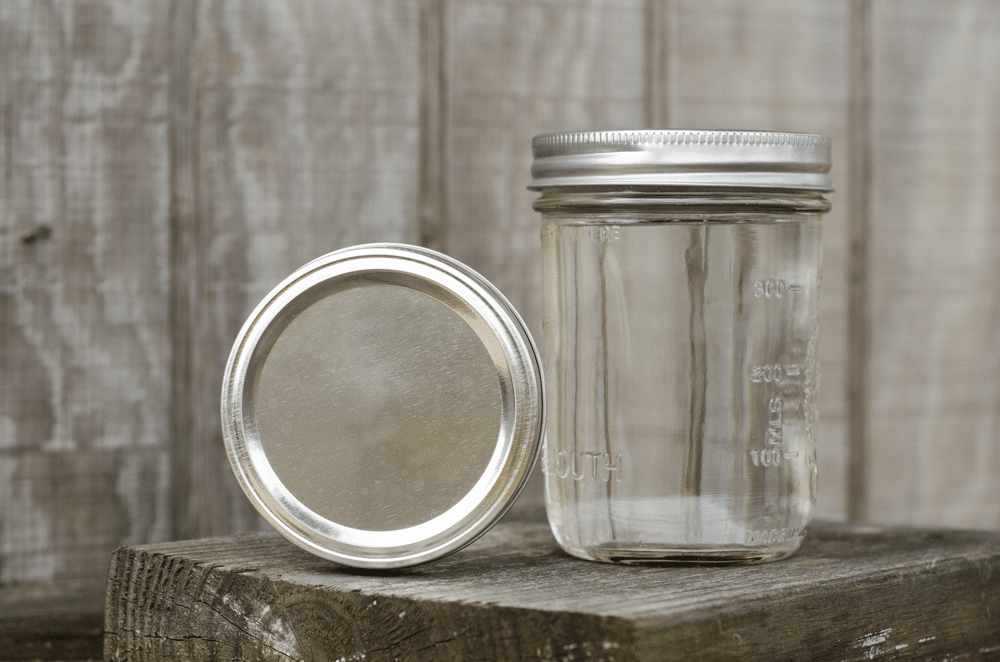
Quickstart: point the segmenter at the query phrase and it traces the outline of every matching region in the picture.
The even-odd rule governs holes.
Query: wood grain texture
[[[237,332],[260,299],[298,266],[331,250],[369,241],[417,241],[419,235],[418,196],[420,153],[419,3],[383,1],[231,2],[221,0],[198,3],[192,70],[196,158],[193,239],[188,243],[198,250],[195,267],[189,271],[188,332],[192,335],[187,407],[191,413],[191,436],[179,439],[177,474],[187,477],[178,486],[181,531],[201,535],[254,530],[264,526],[236,484],[223,449],[218,406],[223,368]]]
[[[655,77],[650,89],[666,96],[652,105],[652,124],[665,128],[770,130],[821,133],[833,138],[834,151],[832,209],[823,219],[823,259],[820,418],[818,449],[820,484],[817,512],[820,517],[843,518],[846,514],[846,484],[847,437],[845,424],[847,275],[847,128],[849,2],[778,0],[738,2],[672,0],[661,5],[653,33],[662,45],[654,51],[664,60],[651,69]]]
[[[872,128],[871,124],[873,87],[871,67],[873,45],[871,0],[851,0],[849,117],[850,132],[848,136],[846,163],[849,188],[844,200],[848,215],[847,224],[848,245],[847,278],[846,396],[849,449],[846,465],[847,513],[849,521],[862,521],[867,514],[870,492],[867,473],[874,442],[869,433],[868,422],[871,408],[870,383],[867,370],[871,359],[871,281],[869,277],[869,235],[872,222]]]
[[[169,4],[154,2],[117,3],[92,0],[78,3],[4,2],[0,8],[0,260],[0,586],[58,583],[67,589],[101,581],[111,551],[123,542],[164,539],[169,529],[167,414],[171,352],[167,315],[169,182],[168,154]]]
[[[871,520],[1000,527],[1000,246],[1000,38],[1000,8],[995,3],[967,0],[945,5],[932,2],[878,2],[873,6],[872,217],[869,251],[872,328],[869,372],[871,405],[869,420],[872,449],[868,481],[871,497],[866,514]]]
[[[843,661],[995,658],[1000,651],[1000,534],[817,526],[796,555],[784,561],[759,566],[709,567],[625,567],[581,561],[561,554],[540,515],[500,525],[475,545],[442,561],[402,571],[369,574],[341,568],[304,553],[276,535],[183,542],[120,550],[115,556],[106,613],[105,660],[205,660],[470,660],[707,660],[734,659]]]
[[[78,592],[74,595],[54,596],[37,595],[37,591],[25,590],[8,591],[0,597],[0,660],[14,662],[29,660],[33,662],[51,661],[74,662],[95,661],[103,658],[104,589]]]

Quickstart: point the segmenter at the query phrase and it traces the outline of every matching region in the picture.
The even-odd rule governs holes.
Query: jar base
[[[616,544],[581,548],[563,547],[564,551],[576,557],[587,560],[624,565],[732,565],[765,563],[787,558],[795,552],[799,545],[789,548],[770,548],[766,549],[711,547],[683,547],[641,546],[622,544]]]

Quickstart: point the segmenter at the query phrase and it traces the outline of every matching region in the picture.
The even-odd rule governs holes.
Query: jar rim
[[[635,130],[631,131],[594,131],[549,133],[536,136],[532,142],[533,157],[531,190],[555,187],[604,186],[652,186],[710,188],[754,188],[830,191],[831,140],[824,135],[786,132],[695,130]]]

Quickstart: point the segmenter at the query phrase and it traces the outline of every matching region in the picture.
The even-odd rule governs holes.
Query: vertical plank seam
[[[674,61],[672,50],[675,46],[676,6],[673,0],[647,0],[645,10],[646,20],[644,54],[644,122],[647,127],[660,129],[669,128],[672,118],[671,87],[672,83],[671,68]]]
[[[848,178],[848,253],[847,366],[847,412],[848,434],[847,513],[850,521],[862,521],[870,517],[870,487],[869,483],[870,431],[868,423],[871,393],[870,372],[870,346],[871,340],[869,258],[868,243],[870,239],[872,178],[872,107],[873,85],[872,59],[873,43],[871,0],[852,0],[850,7],[849,110],[849,126],[847,150]]]
[[[423,0],[420,6],[420,46],[421,66],[420,77],[420,148],[418,205],[419,209],[418,230],[420,245],[444,252],[447,248],[448,221],[447,198],[447,96],[448,90],[447,69],[446,0]]]
[[[171,73],[168,126],[170,170],[169,285],[170,391],[168,431],[169,484],[170,532],[172,539],[192,537],[198,529],[197,514],[200,509],[190,496],[201,491],[193,477],[193,414],[192,387],[194,383],[193,346],[192,332],[200,270],[198,266],[196,152],[196,123],[190,52],[195,42],[197,26],[196,0],[173,0],[171,8]]]

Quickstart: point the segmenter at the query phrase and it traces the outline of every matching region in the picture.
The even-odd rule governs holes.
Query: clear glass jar
[[[799,134],[665,131],[557,134],[536,137],[533,189],[542,191],[534,206],[542,215],[547,432],[543,453],[547,514],[559,545],[575,556],[605,562],[760,562],[786,557],[799,547],[811,519],[817,480],[815,449],[819,371],[821,248],[820,215],[828,209],[830,143],[825,137]]]

